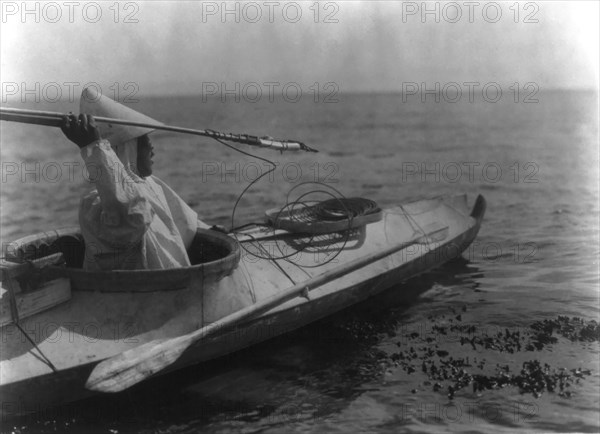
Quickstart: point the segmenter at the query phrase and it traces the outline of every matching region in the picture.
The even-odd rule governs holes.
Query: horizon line
[[[182,98],[203,97],[212,100],[217,100],[223,97],[218,95],[205,95],[201,92],[190,93],[186,93],[182,91],[164,92],[151,92],[138,94],[133,97],[136,98],[142,96],[150,98]],[[40,98],[40,101],[30,100],[27,97],[23,102],[18,95],[2,95],[0,102],[0,106],[8,108],[5,104],[40,104],[63,103],[73,103],[74,101],[66,98],[53,101],[48,101]],[[346,95],[403,95],[402,90],[362,90],[340,91],[335,96]],[[551,87],[553,88],[540,89],[539,93],[550,92],[594,92],[599,93],[600,88],[586,87]],[[275,100],[283,99],[282,95],[276,95]],[[131,100],[129,103],[139,102]],[[126,105],[129,102],[125,101]]]

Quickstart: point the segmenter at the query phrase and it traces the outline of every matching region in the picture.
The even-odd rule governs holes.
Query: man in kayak
[[[70,115],[64,119],[62,129],[67,138],[79,146],[89,177],[95,188],[82,198],[79,211],[79,219],[85,246],[84,268],[90,270],[143,269],[159,269],[190,266],[187,253],[198,227],[209,228],[198,219],[198,215],[167,185],[152,174],[154,150],[148,134],[152,129],[108,124],[97,125],[92,115],[155,123],[156,121],[94,92],[89,88],[83,91],[81,102],[81,116]]]

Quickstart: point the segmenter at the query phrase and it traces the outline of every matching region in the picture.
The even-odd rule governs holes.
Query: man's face
[[[152,167],[153,163],[152,158],[154,155],[152,143],[148,135],[144,135],[138,139],[137,154],[137,167],[139,176],[144,177],[150,176],[152,173]]]

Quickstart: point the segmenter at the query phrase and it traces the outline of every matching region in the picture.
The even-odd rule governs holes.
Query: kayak
[[[311,234],[309,224],[299,233],[269,213],[269,224],[249,227],[232,234],[199,229],[189,253],[192,266],[165,270],[86,271],[83,267],[84,245],[78,228],[59,229],[27,236],[6,245],[2,264],[2,297],[0,301],[0,398],[3,417],[42,411],[55,405],[81,399],[100,392],[89,387],[88,380],[99,364],[162,342],[188,335],[211,325],[228,324],[195,341],[171,364],[158,374],[163,374],[231,353],[301,327],[362,301],[384,290],[460,256],[477,236],[486,208],[485,199],[480,195],[470,209],[465,194],[420,200],[381,210],[354,224],[336,223],[331,232],[322,224]],[[263,304],[292,287],[302,287],[303,282],[310,282],[298,296],[283,298],[276,304]],[[247,315],[239,315],[262,304],[266,307]]]

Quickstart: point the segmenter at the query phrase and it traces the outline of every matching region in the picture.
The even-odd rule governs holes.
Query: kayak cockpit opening
[[[198,229],[188,252],[189,259],[192,266],[210,263],[216,261],[223,259],[236,252],[239,252],[239,243],[234,239],[221,233],[210,230],[206,230]]]
[[[12,262],[24,262],[39,259],[57,253],[62,253],[67,268],[82,268],[85,254],[85,244],[82,236],[78,229],[69,228],[38,234],[18,240],[8,245],[5,252],[6,259]],[[207,263],[227,257],[235,249],[228,236],[226,240],[214,232],[198,229],[188,253],[191,265],[198,265]]]
[[[201,282],[199,286],[218,280],[231,273],[239,264],[241,253],[238,241],[226,235],[212,230],[198,229],[188,253],[191,266],[171,269],[94,271],[82,269],[85,256],[85,244],[79,228],[66,228],[27,236],[6,245],[4,251],[5,260],[9,262],[21,263],[46,257],[58,253],[62,253],[65,265],[49,267],[48,273],[70,278],[74,290],[84,290],[110,292],[144,292],[170,290],[190,287],[192,282]]]

